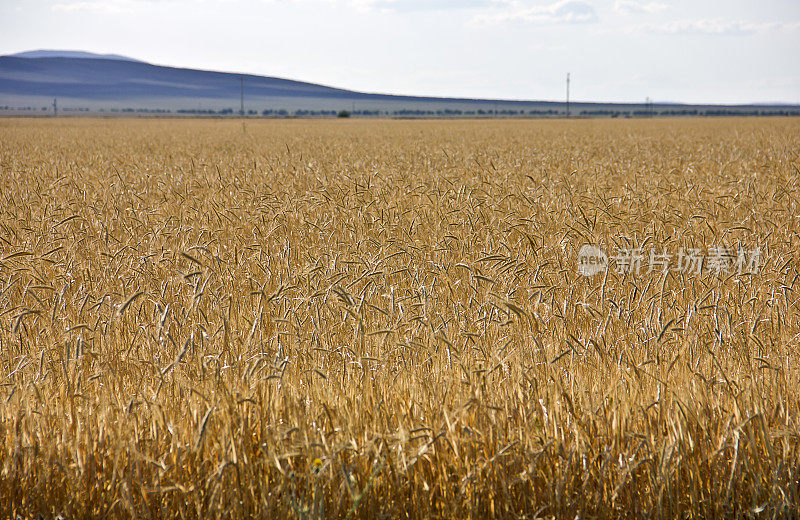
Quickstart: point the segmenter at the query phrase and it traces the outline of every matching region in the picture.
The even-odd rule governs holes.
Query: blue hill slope
[[[33,50],[8,55],[12,57],[29,58],[73,58],[96,59],[110,59],[128,61],[141,61],[128,57],[115,54],[99,54],[83,51],[55,50]]]
[[[477,116],[494,115],[523,116],[559,116],[565,113],[565,103],[559,102],[420,97],[364,93],[316,84],[273,77],[161,66],[116,55],[100,55],[76,51],[59,51],[41,50],[0,57],[0,115],[48,111],[54,97],[62,109],[96,112],[117,111],[203,113],[233,113],[238,111],[243,85],[246,110],[250,113],[304,114],[310,111],[352,110],[361,115],[404,115]],[[739,115],[800,114],[798,105],[757,105],[741,106],[669,104],[571,103],[572,115],[593,116],[703,115]]]
[[[121,100],[135,98],[203,98],[234,99],[240,96],[240,78],[244,78],[248,96],[279,96],[348,97],[356,94],[349,91],[296,81],[267,77],[158,66],[142,62],[115,59],[50,57],[33,59],[8,56],[2,56],[0,60],[0,93],[66,97],[93,100]]]

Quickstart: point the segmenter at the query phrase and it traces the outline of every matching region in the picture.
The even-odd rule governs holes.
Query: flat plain
[[[459,121],[72,119],[0,119],[0,516],[7,517],[126,518],[673,518],[796,517],[800,512],[800,199],[800,119],[744,119]],[[589,243],[607,253],[608,268],[591,277],[578,272],[578,252]],[[683,253],[693,248],[706,262],[689,264]],[[642,257],[626,267],[621,251]]]

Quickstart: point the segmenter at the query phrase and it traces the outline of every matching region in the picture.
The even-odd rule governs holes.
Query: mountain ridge
[[[267,76],[165,66],[116,55],[106,55],[77,51],[39,50],[0,56],[0,114],[23,110],[21,104],[28,110],[46,111],[56,97],[63,110],[75,109],[87,112],[116,111],[238,114],[243,100],[246,114],[287,114],[306,115],[316,112],[330,113],[345,110],[361,115],[520,116],[566,116],[566,103],[557,101],[473,99],[366,93],[296,80]],[[692,105],[680,103],[605,103],[571,102],[572,115],[621,117],[663,115],[777,115],[800,114],[800,106],[777,104],[727,105]]]
[[[6,55],[6,56],[31,59],[46,58],[69,58],[92,59],[104,59],[135,62],[146,63],[140,60],[116,54],[101,54],[77,50],[60,50],[40,49],[38,50],[25,51]]]

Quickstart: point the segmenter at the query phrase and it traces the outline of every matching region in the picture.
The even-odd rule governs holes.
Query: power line
[[[570,78],[570,74],[568,71],[566,81],[566,117],[569,118],[570,114],[569,96]]]

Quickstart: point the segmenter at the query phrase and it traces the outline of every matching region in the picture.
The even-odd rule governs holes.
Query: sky
[[[641,102],[648,97],[658,102],[725,103],[777,102],[800,103],[800,0],[507,0],[0,0],[0,55],[43,48],[120,54],[156,64],[283,77],[366,92],[410,95],[563,101],[566,75],[571,74],[570,98],[576,101]]]

